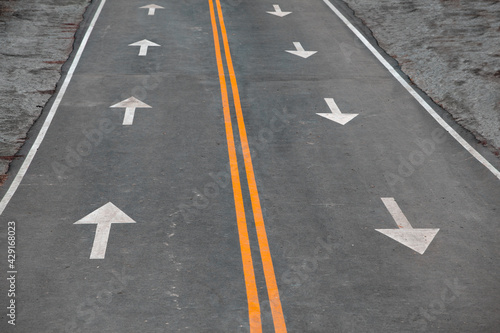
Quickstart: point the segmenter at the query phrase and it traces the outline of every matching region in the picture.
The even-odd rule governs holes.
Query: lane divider
[[[235,107],[240,137],[241,144],[253,211],[257,233],[259,246],[270,304],[274,322],[275,332],[286,332],[286,327],[284,318],[271,255],[264,223],[254,172],[244,120],[241,105],[239,93],[225,26],[224,20],[220,3],[220,0],[216,0],[224,47]]]
[[[240,139],[249,191],[256,230],[268,295],[275,331],[281,333],[287,332],[273,264],[259,197],[249,146],[242,110],[238,87],[225,26],[220,0],[215,0],[217,9],[220,28],[224,49],[225,58],[231,85]],[[212,22],[219,72],[219,76],[221,83],[221,90],[223,97],[223,105],[227,99],[227,89],[225,86],[226,82],[222,62],[219,66],[220,50],[220,46],[217,27],[213,16]],[[228,148],[230,140],[234,146],[234,140],[232,127],[226,123],[231,121],[229,113],[229,107],[227,106],[228,115],[226,119],[226,107],[224,104],[224,111],[226,126],[226,132],[228,139]],[[211,11],[211,15],[213,15],[213,0],[209,0]],[[232,174],[233,172],[233,163],[230,159]],[[249,321],[252,329],[252,320]],[[236,190],[241,193],[241,188]],[[237,171],[237,161],[236,163],[236,173]],[[231,130],[230,134],[227,129]],[[248,314],[252,317],[252,313]]]
[[[226,136],[227,141],[233,191],[241,252],[243,265],[243,269],[246,287],[250,328],[250,332],[255,333],[262,332],[261,316],[252,258],[244,205],[243,201],[240,178],[231,119],[226,80],[223,65],[218,30],[215,17],[213,1],[209,0],[210,11],[218,70],[223,108]]]

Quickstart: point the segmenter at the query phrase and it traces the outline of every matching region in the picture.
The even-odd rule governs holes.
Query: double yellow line
[[[246,289],[248,305],[250,329],[252,333],[262,332],[261,310],[259,302],[247,224],[242,192],[231,117],[227,86],[223,63],[217,23],[214,8],[214,0],[208,0],[209,2],[215,49],[221,93],[230,166],[235,207]],[[245,126],[243,116],[235,73],[234,70],[225,26],[221,8],[220,0],[215,0],[222,39],[225,58],[229,74],[242,151],[256,230],[270,305],[274,324],[275,332],[286,332],[286,326],[284,318],[277,284],[262,213]]]

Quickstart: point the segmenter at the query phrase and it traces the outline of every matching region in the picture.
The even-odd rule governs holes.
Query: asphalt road
[[[488,151],[476,145],[470,135],[456,128],[464,138],[462,144],[452,137],[361,42],[322,0],[307,3],[295,0],[280,4],[280,10],[293,12],[283,17],[268,14],[276,3],[263,1],[221,3],[217,0],[158,1],[154,16],[139,7],[149,4],[108,0],[101,8],[98,0],[90,6],[76,44],[86,48],[70,60],[79,61],[75,71],[65,65],[67,89],[61,81],[57,110],[39,147],[35,140],[52,114],[47,110],[33,130],[23,155],[37,151],[27,171],[23,167],[31,157],[13,163],[13,173],[24,175],[18,187],[13,176],[3,189],[1,243],[2,303],[0,332],[348,332],[497,332],[500,323],[498,254],[500,180],[494,173],[500,164]],[[335,112],[335,104],[342,113],[358,114],[343,125],[319,115]],[[128,45],[146,39],[157,44],[140,53],[140,47]],[[297,48],[318,52],[305,59],[289,52]],[[91,25],[94,29],[87,40],[83,35]],[[476,150],[486,159],[482,162],[473,156]]]

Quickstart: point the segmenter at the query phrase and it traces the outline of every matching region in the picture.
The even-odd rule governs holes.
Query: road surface
[[[37,123],[22,154],[26,157],[14,162],[11,179],[2,189],[1,222],[3,311],[0,326],[2,332],[424,332],[495,332],[500,324],[498,245],[500,189],[499,162],[412,87],[349,21],[336,1],[290,2],[197,0],[148,3],[100,0],[91,5],[50,111]]]

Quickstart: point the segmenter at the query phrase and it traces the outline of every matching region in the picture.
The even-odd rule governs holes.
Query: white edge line
[[[436,113],[433,109],[400,75],[382,56],[360,32],[350,22],[329,0],[322,0],[350,29],[373,54],[384,66],[401,84],[438,123],[457,141],[473,156],[490,171],[500,180],[500,172],[464,139],[450,126]]]
[[[20,168],[15,178],[4,196],[0,202],[0,215],[2,215],[9,202],[18,188],[30,165],[50,126],[61,101],[72,78],[74,72],[78,64],[87,42],[104,5],[107,0],[102,0],[84,36],[74,59],[65,79],[47,116],[37,137],[26,158]]]

